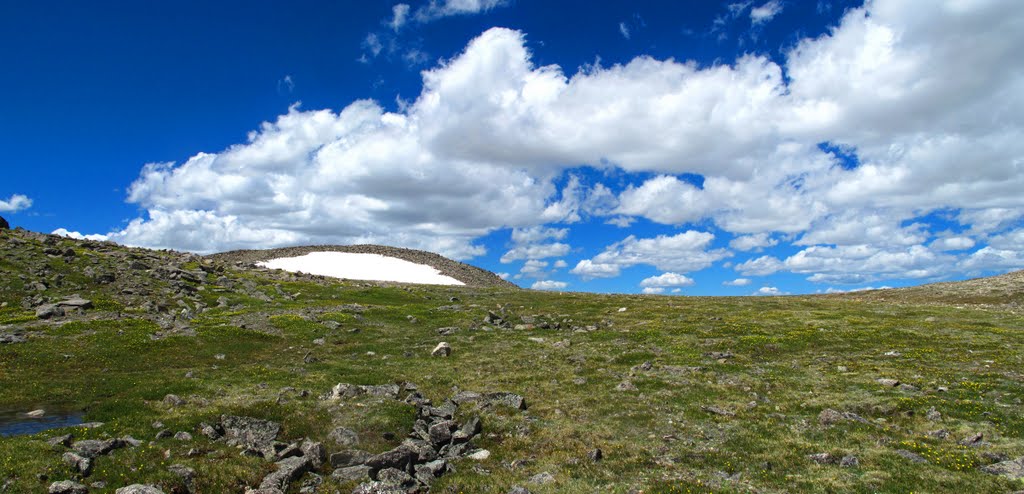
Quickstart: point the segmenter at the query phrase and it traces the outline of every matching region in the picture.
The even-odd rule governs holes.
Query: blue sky
[[[397,2],[298,1],[176,2],[53,1],[0,3],[0,90],[5,96],[0,115],[0,213],[15,226],[144,246],[201,252],[325,243],[381,243],[435,251],[501,273],[524,287],[603,292],[735,295],[826,292],[960,279],[1024,268],[1024,42],[1024,4],[1011,0],[935,1],[926,9],[901,1],[547,2],[524,0],[437,0]]]

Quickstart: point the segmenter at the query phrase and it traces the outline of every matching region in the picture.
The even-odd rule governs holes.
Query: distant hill
[[[492,272],[467,264],[449,259],[438,254],[425,251],[377,245],[322,245],[320,246],[305,246],[258,250],[239,250],[209,255],[207,258],[224,263],[232,263],[253,264],[279,258],[300,256],[314,252],[334,252],[375,254],[402,259],[407,261],[430,266],[436,269],[442,274],[456,279],[470,286],[482,287],[489,286],[507,288],[519,288],[514,284],[502,279]]]
[[[1024,311],[1024,269],[1001,275],[960,281],[935,283],[903,288],[888,289],[842,294],[837,297],[905,303],[932,303],[992,306],[1015,311]]]

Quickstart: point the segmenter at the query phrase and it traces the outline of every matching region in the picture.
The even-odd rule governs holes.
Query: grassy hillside
[[[983,471],[982,467],[1024,456],[1024,361],[1024,317],[1004,304],[1020,302],[1024,288],[1018,276],[995,296],[968,291],[941,297],[855,295],[834,297],[714,298],[548,293],[511,289],[376,285],[239,269],[184,254],[127,249],[104,243],[74,241],[24,232],[0,231],[0,331],[11,343],[0,343],[0,412],[81,411],[94,428],[72,427],[0,439],[0,492],[45,492],[52,481],[78,479],[93,492],[111,492],[130,483],[155,484],[166,492],[236,493],[258,485],[275,464],[203,435],[198,426],[228,414],[267,419],[281,424],[280,439],[323,441],[329,453],[346,449],[328,436],[338,426],[357,432],[359,449],[375,454],[397,447],[413,428],[417,409],[399,399],[366,394],[341,400],[321,399],[338,383],[369,385],[411,383],[436,404],[460,391],[517,393],[527,400],[526,411],[503,406],[460,407],[455,420],[479,416],[483,427],[471,447],[491,452],[486,459],[459,458],[431,487],[431,492],[508,492],[516,485],[534,492],[1009,492],[1024,488],[1021,482]],[[68,432],[77,440],[131,436],[143,442],[99,457],[87,478],[61,460],[66,448],[46,441]],[[92,302],[93,307],[40,320],[39,308],[76,294]],[[331,465],[323,465],[315,492],[351,492],[359,482],[333,478]],[[442,340],[453,347],[449,357],[430,356]],[[288,492],[312,487],[314,477],[306,473]],[[171,465],[195,469],[190,487]],[[162,431],[191,433],[192,439],[156,436]]]

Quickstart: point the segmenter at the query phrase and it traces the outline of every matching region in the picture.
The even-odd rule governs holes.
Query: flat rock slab
[[[984,472],[1005,477],[1014,480],[1024,479],[1024,457],[1021,457],[1014,460],[1010,460],[986,466],[982,468]]]

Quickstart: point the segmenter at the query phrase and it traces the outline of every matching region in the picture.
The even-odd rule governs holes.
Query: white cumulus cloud
[[[18,212],[27,209],[32,206],[33,202],[30,198],[22,194],[14,194],[5,200],[0,199],[0,212]]]
[[[146,165],[128,196],[146,212],[110,238],[125,243],[202,251],[312,243],[375,242],[429,249],[464,259],[483,252],[476,239],[502,228],[532,228],[598,216],[623,226],[638,218],[684,227],[706,221],[739,238],[736,250],[763,241],[795,239],[801,251],[785,259],[742,262],[741,274],[792,271],[822,284],[893,278],[928,278],[979,269],[1011,269],[1021,257],[1014,244],[985,245],[1024,218],[1024,74],[1014,62],[1024,41],[1024,4],[1010,0],[980,1],[938,0],[926,10],[911,2],[877,0],[847,11],[838,25],[818,37],[799,39],[776,60],[753,52],[732,62],[710,65],[640,56],[610,68],[594,64],[570,74],[559,67],[535,65],[521,32],[495,27],[468,43],[464,51],[424,71],[421,94],[396,114],[371,101],[355,101],[339,111],[294,109],[255,130],[247,141],[214,153],[197,153],[179,163]],[[722,249],[680,247],[664,236],[657,239],[626,238],[571,270],[582,277],[611,277],[639,263],[682,274],[702,269],[730,255]],[[946,250],[923,218],[936,211],[949,211],[977,244],[967,250]],[[574,179],[558,190],[566,170],[580,165],[613,170],[633,180],[618,193]],[[433,1],[421,10],[427,18],[485,11],[505,4],[494,0]],[[822,142],[857,157],[853,168]],[[774,3],[736,5],[736,12],[757,11]],[[383,50],[383,42],[367,40],[368,50]]]
[[[568,283],[559,281],[545,280],[535,282],[531,285],[531,289],[538,290],[561,290],[567,287]]]
[[[667,272],[657,276],[649,277],[641,281],[640,286],[644,288],[661,287],[680,287],[691,286],[695,283],[693,279],[681,274],[671,272]]]

